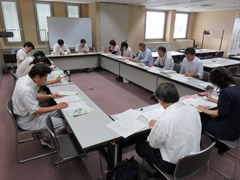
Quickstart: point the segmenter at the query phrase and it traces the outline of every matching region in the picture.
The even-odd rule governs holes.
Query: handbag
[[[139,168],[139,163],[135,160],[133,156],[129,159],[126,159],[120,162],[118,162],[116,166],[110,170],[108,171],[107,176],[107,180],[138,180]]]

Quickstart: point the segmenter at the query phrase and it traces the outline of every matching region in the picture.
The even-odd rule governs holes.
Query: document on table
[[[60,75],[64,75],[64,72],[61,70],[54,70],[56,71],[52,71],[49,75],[49,76]]]
[[[79,94],[79,92],[77,91],[60,91],[57,93],[63,96],[67,96]]]
[[[184,75],[180,74],[176,74],[176,75],[171,76],[171,79],[178,80],[176,81],[186,82],[190,80],[191,79],[193,78],[191,77],[187,77]]]
[[[131,135],[147,127],[147,124],[145,124],[137,120],[138,117],[142,115],[142,113],[138,111],[130,109],[131,110],[128,110],[115,116],[116,120],[117,121],[112,122],[108,124],[107,123],[107,128],[108,127],[117,133],[125,138],[126,138]]]
[[[157,67],[153,66],[149,68],[148,71],[151,72],[155,73],[160,74],[161,69]]]
[[[70,96],[65,96],[61,98],[54,99],[56,102],[57,103],[63,102],[68,103],[72,102],[81,101],[82,99],[80,96],[76,95],[72,95]]]
[[[64,111],[68,111],[71,116],[76,117],[81,115],[86,114],[93,112],[93,108],[92,110],[84,101],[78,101],[74,102],[68,103],[68,108],[63,109]]]
[[[161,73],[171,76],[173,76],[177,74],[176,71],[172,70],[167,70],[163,69],[162,68]]]
[[[150,121],[153,120],[158,120],[158,119],[164,111],[164,109],[165,108],[162,107],[158,108],[148,111],[142,114],[144,115],[141,115]]]
[[[185,99],[181,100],[182,103],[193,106],[193,107],[197,108],[198,105],[207,106],[208,108],[212,108],[217,107],[217,103],[215,103],[201,97],[197,98],[193,98]]]
[[[130,61],[129,61],[125,63],[130,64],[132,65],[137,66],[137,63]]]

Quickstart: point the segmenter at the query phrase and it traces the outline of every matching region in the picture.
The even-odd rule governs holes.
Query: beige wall
[[[227,52],[228,46],[228,44],[230,40],[234,21],[235,17],[235,12],[238,10],[230,10],[226,11],[222,11],[206,12],[201,12],[195,13],[194,22],[194,24],[191,30],[189,38],[194,39],[195,39],[198,46],[199,47],[201,47],[202,36],[204,29],[220,30],[224,30],[224,36],[221,50]],[[205,36],[203,47],[203,48],[212,49],[219,49],[221,37],[221,33],[220,31],[218,32],[216,31],[211,34],[213,35]],[[227,54],[226,52],[225,55]]]
[[[89,9],[88,4],[82,4],[81,7],[81,14],[83,18],[89,17],[88,9],[88,7]]]
[[[66,8],[65,3],[61,2],[53,2],[53,8],[54,16],[57,17],[66,17]]]

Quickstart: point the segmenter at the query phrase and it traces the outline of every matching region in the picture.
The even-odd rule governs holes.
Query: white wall
[[[100,37],[101,47],[109,48],[109,41],[113,38],[120,47],[121,42],[126,40],[128,39],[129,23],[129,6],[127,5],[110,4],[104,3],[100,3]]]

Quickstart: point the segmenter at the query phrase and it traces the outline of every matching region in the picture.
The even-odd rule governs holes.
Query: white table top
[[[211,68],[213,68],[221,66],[225,66],[238,65],[240,64],[240,61],[236,60],[229,59],[225,58],[213,58],[209,59],[206,59],[202,60],[204,67]]]
[[[205,49],[195,49],[196,53],[196,54],[207,53],[212,53],[219,52],[219,50]],[[180,50],[180,52],[184,52],[186,50]]]
[[[70,116],[69,112],[65,110],[62,110],[64,116],[72,130],[75,136],[83,149],[93,148],[93,147],[110,141],[119,137],[119,135],[111,130],[105,125],[113,121],[112,120],[112,119],[102,111],[99,107],[74,84],[70,84],[70,85],[59,86],[55,86],[49,87],[50,91],[53,93],[57,93],[60,91],[79,91],[80,93],[83,97],[83,101],[92,109],[93,109],[93,112],[79,116],[75,117]]]
[[[57,55],[53,54],[45,55],[50,58],[53,57],[64,57],[79,56],[93,55],[97,55],[101,53],[97,52],[94,52],[96,53],[91,52],[87,53],[73,53],[65,55]]]

